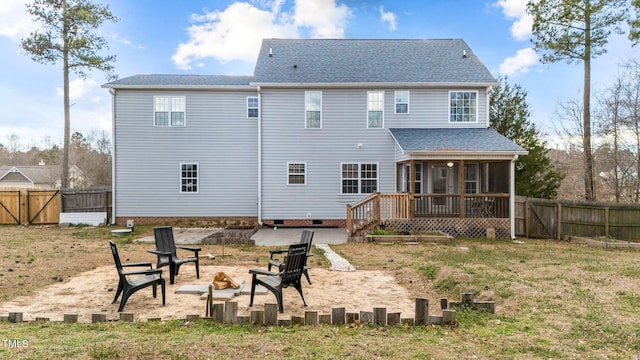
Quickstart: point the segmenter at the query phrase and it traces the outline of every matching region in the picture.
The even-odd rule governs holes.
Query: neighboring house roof
[[[53,185],[59,180],[61,171],[60,166],[34,165],[36,166],[0,166],[0,182],[26,182],[36,184],[44,184]]]
[[[449,154],[458,152],[499,153],[526,155],[527,151],[504,136],[491,128],[460,128],[456,129],[442,128],[389,128],[390,133],[403,151],[413,153],[445,153]]]
[[[61,165],[26,165],[24,166],[0,166],[0,185],[20,185],[29,184],[41,187],[51,187],[55,188],[60,186],[61,174]],[[84,173],[74,164],[69,170],[72,177],[70,186],[74,187],[87,186]]]
[[[493,85],[498,84],[495,79],[462,39],[264,39],[262,44],[254,73],[254,82],[259,84],[270,83],[302,84],[317,83],[353,83],[464,84],[477,83],[485,85]]]
[[[186,87],[190,88],[195,87],[249,87],[250,83],[253,78],[252,76],[235,76],[213,75],[181,75],[159,74],[151,74],[147,75],[136,75],[117,80],[103,85],[103,87],[110,88],[160,88],[164,87],[175,88]]]

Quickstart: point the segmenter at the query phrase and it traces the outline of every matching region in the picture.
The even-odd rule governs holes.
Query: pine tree
[[[590,100],[591,96],[591,60],[596,57],[606,52],[605,46],[612,30],[618,33],[623,33],[619,26],[628,19],[628,0],[530,0],[527,5],[527,12],[533,16],[532,33],[534,37],[533,42],[535,50],[543,53],[542,62],[551,63],[562,61],[569,63],[582,62],[583,66],[583,143],[585,168],[584,180],[586,201],[596,201],[594,181],[593,158],[591,144]]]
[[[34,20],[43,24],[43,29],[32,32],[28,38],[22,39],[21,48],[28,53],[33,60],[42,64],[54,64],[62,61],[64,102],[64,140],[61,182],[63,188],[69,188],[70,118],[69,75],[70,71],[84,79],[88,76],[88,71],[95,69],[100,70],[112,78],[113,70],[114,55],[99,56],[100,51],[108,48],[106,40],[101,36],[96,35],[94,31],[106,21],[115,22],[119,20],[112,15],[107,6],[102,6],[87,0],[35,0],[27,6],[28,12],[33,16]]]

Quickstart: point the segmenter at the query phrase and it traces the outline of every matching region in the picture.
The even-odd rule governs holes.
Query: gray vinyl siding
[[[364,198],[368,194],[341,194],[341,163],[378,163],[378,191],[385,193],[395,192],[397,146],[386,128],[393,127],[444,127],[471,126],[486,127],[482,121],[477,124],[448,124],[448,89],[424,89],[410,90],[410,114],[394,114],[394,89],[382,88],[365,89],[262,89],[263,150],[262,217],[266,219],[305,219],[310,212],[312,219],[336,219],[345,218],[346,206]],[[385,90],[384,129],[367,129],[367,90]],[[322,129],[305,129],[305,111],[304,90],[322,90]],[[306,163],[306,185],[287,185],[287,162]],[[479,91],[479,117],[486,116],[484,91]]]
[[[385,91],[385,103],[384,120],[385,128],[413,128],[417,127],[432,128],[455,128],[488,127],[486,103],[486,88],[442,88],[440,89],[380,89]],[[478,95],[478,123],[449,123],[449,91],[477,91]],[[395,90],[409,90],[410,95],[409,114],[395,114]]]
[[[355,194],[341,195],[341,163],[378,163],[379,168],[378,183],[378,191],[390,192],[394,189],[393,152],[393,140],[386,129],[366,129],[366,91],[334,90],[323,90],[322,101],[322,129],[305,129],[304,89],[288,90],[262,90],[263,151],[263,210],[262,217],[266,219],[305,219],[310,212],[313,219],[345,219],[346,205],[357,201],[367,195]],[[287,162],[306,162],[306,185],[287,185]],[[361,149],[356,148],[358,143],[364,144]]]
[[[115,156],[115,186],[116,216],[164,217],[191,216],[257,216],[257,119],[247,119],[246,114],[246,96],[257,96],[256,91],[164,91],[118,90],[115,96],[116,103],[114,134]],[[186,127],[164,127],[154,126],[154,96],[186,96]],[[199,167],[198,193],[180,193],[180,163],[197,163]]]

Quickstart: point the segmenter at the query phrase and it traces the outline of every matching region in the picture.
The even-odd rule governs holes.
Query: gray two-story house
[[[354,233],[385,221],[411,229],[435,229],[457,234],[484,235],[485,228],[495,228],[499,237],[513,236],[514,161],[527,152],[489,127],[489,90],[498,83],[462,39],[422,40],[335,40],[265,39],[262,44],[253,76],[136,75],[105,84],[113,96],[114,179],[113,218],[118,224],[130,218],[147,223],[179,218],[200,219],[246,219],[273,226],[340,226]]]

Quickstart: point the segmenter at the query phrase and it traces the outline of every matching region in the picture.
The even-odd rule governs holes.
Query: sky
[[[251,75],[262,38],[330,38],[427,39],[462,38],[495,77],[506,76],[511,84],[519,84],[527,93],[527,100],[531,113],[530,120],[552,145],[560,147],[554,140],[560,120],[555,110],[559,103],[582,99],[583,64],[542,64],[531,43],[531,20],[525,11],[527,0],[415,0],[409,1],[327,0],[91,0],[108,6],[113,15],[119,18],[118,22],[105,24],[97,31],[108,41],[109,49],[101,54],[116,54],[115,73],[120,78],[141,74]],[[0,105],[5,115],[0,117],[0,144],[8,145],[10,137],[17,136],[21,151],[35,146],[42,148],[62,144],[64,119],[62,88],[62,64],[44,65],[34,61],[19,47],[20,41],[41,26],[27,13],[25,4],[32,0],[1,0],[0,8]],[[101,85],[108,81],[100,71],[93,71],[86,80],[71,74],[71,132],[81,132],[86,138],[91,132],[111,131],[111,95]],[[611,35],[606,53],[592,62],[592,92],[603,90],[610,85],[618,74],[618,65],[640,55],[640,46],[633,47],[625,35]]]

